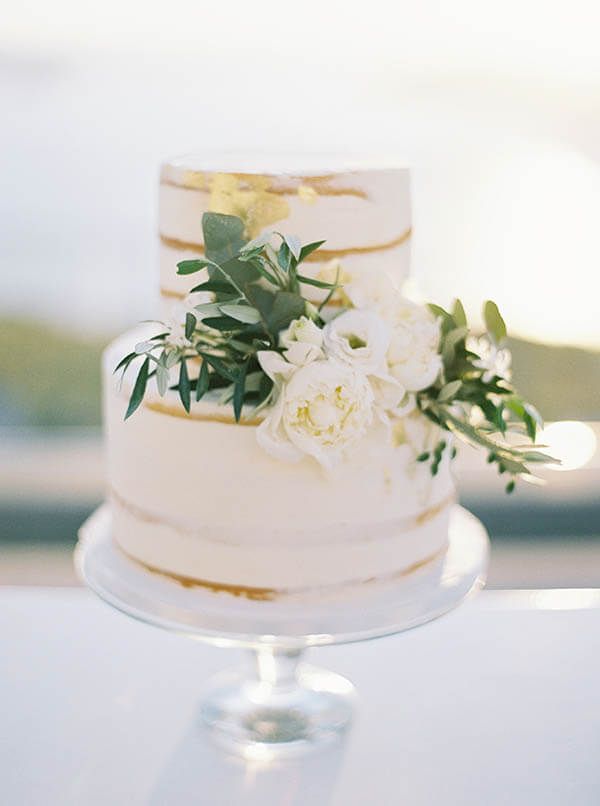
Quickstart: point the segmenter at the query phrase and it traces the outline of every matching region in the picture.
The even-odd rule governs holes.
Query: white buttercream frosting
[[[120,338],[107,349],[104,360],[105,415],[109,487],[112,493],[114,539],[129,555],[150,566],[177,575],[223,584],[280,590],[297,590],[391,576],[426,560],[444,548],[447,540],[447,525],[454,488],[446,459],[434,479],[426,466],[414,462],[415,451],[422,448],[409,440],[411,427],[395,432],[376,422],[340,463],[327,472],[308,455],[292,465],[270,456],[260,447],[250,412],[244,414],[252,424],[234,425],[230,408],[203,402],[194,404],[188,417],[173,393],[163,400],[151,394],[137,412],[124,423],[130,378],[126,377],[121,390],[112,372],[120,357],[148,334],[143,327]],[[417,434],[420,441],[428,438],[424,433]]]

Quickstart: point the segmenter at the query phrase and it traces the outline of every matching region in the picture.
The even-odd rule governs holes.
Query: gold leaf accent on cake
[[[297,190],[297,194],[301,201],[308,204],[314,204],[318,198],[318,194],[314,187],[304,184],[298,186]]]
[[[370,197],[363,188],[352,186],[335,186],[330,183],[340,177],[340,175],[302,176],[234,173],[222,173],[208,174],[196,171],[186,171],[181,179],[176,179],[164,173],[160,184],[197,192],[210,192],[210,177],[226,176],[233,177],[244,183],[250,184],[259,179],[269,193],[281,196],[299,196],[301,200],[310,203],[316,201],[319,196],[350,196],[366,200]]]
[[[206,191],[208,188],[208,181],[204,172],[187,170],[184,175],[183,184],[187,188]]]
[[[210,196],[208,208],[211,212],[237,216],[244,222],[246,236],[251,239],[257,236],[264,229],[270,225],[289,216],[289,203],[269,190],[270,182],[266,176],[254,176],[220,173],[213,176],[210,181]]]

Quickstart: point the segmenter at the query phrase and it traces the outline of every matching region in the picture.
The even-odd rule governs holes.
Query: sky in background
[[[385,154],[412,167],[415,233],[413,248],[413,270],[426,297],[442,302],[459,293],[472,309],[479,300],[492,295],[506,312],[512,331],[535,339],[600,347],[598,218],[600,209],[600,9],[593,3],[571,2],[568,6],[509,1],[494,9],[483,3],[314,3],[120,3],[84,4],[55,0],[52,5],[22,2],[5,10],[0,31],[0,88],[4,117],[0,132],[0,314],[31,315],[78,330],[111,331],[147,317],[157,297],[156,214],[158,165],[165,156],[214,148],[259,149],[265,151],[346,151]]]

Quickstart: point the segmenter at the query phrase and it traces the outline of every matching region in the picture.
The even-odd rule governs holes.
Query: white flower
[[[323,331],[309,318],[302,316],[291,323],[287,329],[280,334],[280,345],[286,349],[285,357],[291,363],[297,366],[302,366],[324,357],[322,349],[323,339]]]
[[[258,428],[257,437],[260,445],[273,456],[290,461],[298,460],[305,455],[310,455],[327,468],[331,468],[344,451],[362,437],[371,423],[373,415],[373,392],[365,375],[335,360],[329,359],[315,362],[293,370],[286,381],[281,373],[275,372],[281,383],[278,397],[267,418]],[[258,353],[263,367],[263,354]],[[273,371],[274,363],[268,368]]]
[[[325,351],[328,356],[361,370],[366,374],[387,377],[386,355],[390,342],[389,327],[381,318],[371,311],[351,310],[337,317],[327,324],[323,332],[323,339]]]
[[[193,314],[198,320],[199,316],[194,307],[197,303],[189,296],[173,307],[171,315],[166,324],[169,334],[166,338],[165,343],[168,347],[180,349],[191,346],[192,342],[186,338],[185,333],[186,317],[188,313]]]
[[[396,299],[392,316],[392,334],[387,357],[390,373],[411,393],[427,388],[435,381],[442,367],[442,360],[439,353],[440,341],[440,322],[425,308],[399,296]]]
[[[382,315],[384,319],[390,318],[387,314],[391,305],[400,295],[400,291],[392,277],[385,271],[370,271],[353,275],[344,285],[345,294],[355,308],[373,310]]]
[[[511,352],[506,348],[500,348],[496,345],[486,336],[482,336],[478,338],[474,337],[468,339],[467,346],[468,349],[481,357],[472,362],[475,367],[484,371],[482,377],[483,383],[489,383],[495,375],[509,381],[511,377]]]

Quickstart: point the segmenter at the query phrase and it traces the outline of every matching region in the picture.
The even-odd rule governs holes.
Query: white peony
[[[335,318],[325,326],[323,333],[323,342],[326,354],[330,357],[359,369],[368,375],[388,377],[386,355],[390,342],[390,331],[386,323],[372,311],[360,310],[350,310]]]
[[[397,296],[391,316],[392,335],[387,357],[390,372],[409,392],[415,392],[426,388],[436,381],[442,366],[442,359],[439,353],[440,343],[440,323],[427,308],[415,304],[404,298]]]
[[[285,357],[291,363],[297,366],[302,366],[324,357],[322,349],[323,339],[323,331],[309,318],[302,316],[291,323],[287,329],[280,334],[280,345],[286,349]]]
[[[296,369],[285,380],[274,360],[263,363],[262,353],[258,353],[261,364],[269,375],[272,370],[280,382],[279,395],[268,416],[256,431],[259,444],[273,456],[290,461],[298,460],[305,455],[311,455],[326,468],[331,468],[344,451],[363,436],[372,421],[374,397],[371,387],[365,375],[349,366],[332,359],[317,361]]]

